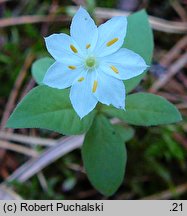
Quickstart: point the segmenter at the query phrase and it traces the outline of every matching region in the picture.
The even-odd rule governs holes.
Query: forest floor
[[[97,192],[90,184],[84,171],[82,163],[80,149],[81,137],[62,137],[56,133],[38,129],[22,129],[16,130],[3,128],[16,105],[36,84],[31,75],[31,65],[36,59],[48,55],[43,42],[43,37],[54,32],[67,32],[71,18],[67,11],[67,7],[72,10],[80,3],[84,4],[85,0],[63,1],[55,0],[51,1],[23,0],[18,1],[0,0],[0,116],[1,120],[0,129],[0,199],[103,199],[108,199]],[[152,66],[143,81],[134,91],[147,91],[164,97],[176,105],[183,117],[183,121],[177,124],[154,127],[134,127],[135,131],[134,137],[126,143],[128,154],[128,161],[125,180],[117,193],[109,199],[187,199],[187,193],[187,35],[187,1],[161,1],[157,0],[151,1],[127,1],[103,0],[97,1],[95,11],[101,23],[106,20],[112,15],[117,15],[126,10],[137,11],[145,7],[149,15],[149,19],[154,31],[155,48]],[[70,146],[69,150],[65,149],[66,144]]]

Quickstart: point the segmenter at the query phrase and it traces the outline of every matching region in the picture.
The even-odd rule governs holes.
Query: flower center
[[[85,62],[85,65],[89,68],[93,68],[96,64],[96,59],[93,57],[88,57]]]

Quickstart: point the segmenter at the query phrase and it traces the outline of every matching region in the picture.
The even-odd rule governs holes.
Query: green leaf
[[[122,139],[115,130],[108,120],[102,115],[98,115],[95,119],[92,126],[86,134],[82,149],[82,155],[85,168],[89,179],[95,188],[103,194],[109,196],[113,194],[119,187],[123,180],[125,169],[127,156],[125,147],[124,143]]]
[[[137,94],[132,94],[126,97],[126,111],[121,110],[114,108],[110,106],[106,106],[102,108],[102,111],[108,114],[108,115],[117,117],[121,119],[130,124],[146,126],[174,123],[182,120],[180,113],[175,106],[168,101],[162,97],[153,94],[145,93],[135,93]]]
[[[45,74],[50,66],[55,62],[55,60],[49,57],[45,57],[37,60],[33,63],[31,71],[32,71],[32,75],[35,80],[38,84],[42,84],[43,79]]]
[[[153,49],[154,47],[152,30],[148,21],[148,17],[146,12],[143,9],[142,11],[135,13],[131,14],[133,15],[128,16],[128,22],[127,33],[123,47],[130,49],[137,53],[142,57],[143,57],[147,64],[150,66],[153,53]],[[145,71],[144,73],[134,78],[124,81],[126,87],[126,91],[129,92],[137,86],[141,80],[145,75]]]
[[[96,6],[96,1],[94,0],[86,0],[86,7],[87,11],[91,14],[89,15],[92,15]]]
[[[18,105],[10,117],[7,123],[6,127],[17,128],[43,128],[55,131],[64,134],[68,135],[73,134],[80,134],[86,132],[92,124],[93,119],[95,115],[95,111],[94,111],[81,120],[80,119],[73,109],[69,99],[69,90],[59,90],[55,89],[42,85],[37,87],[30,91]]]
[[[125,127],[122,125],[113,125],[114,128],[119,135],[123,140],[125,142],[126,142],[132,139],[134,135],[134,129],[131,127],[129,127],[125,126]]]

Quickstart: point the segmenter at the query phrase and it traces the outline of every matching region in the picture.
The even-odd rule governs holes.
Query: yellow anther
[[[80,82],[82,82],[84,79],[84,77],[81,77],[77,80]]]
[[[75,46],[71,44],[70,46],[71,50],[75,53],[78,53],[78,51],[75,47]]]
[[[87,44],[86,46],[86,50],[87,49],[91,47],[91,44]]]
[[[67,67],[72,70],[76,69],[76,67],[71,65]]]
[[[118,69],[114,66],[113,65],[109,67],[117,74],[119,73]]]
[[[93,85],[92,92],[95,93],[97,89],[98,85],[98,81],[95,80]]]
[[[113,39],[106,43],[108,44],[105,44],[109,47],[110,46],[117,42],[119,39],[117,38],[115,38]]]

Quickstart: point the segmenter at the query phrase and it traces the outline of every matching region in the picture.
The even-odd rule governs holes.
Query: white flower
[[[123,81],[139,75],[144,72],[147,66],[143,58],[132,51],[124,48],[119,48],[123,45],[127,27],[127,21],[126,17],[114,17],[98,27],[96,25],[86,10],[81,7],[74,16],[71,25],[70,32],[71,36],[62,33],[60,34],[54,34],[44,39],[49,52],[56,61],[48,70],[43,81],[44,84],[54,88],[61,89],[67,88],[71,86],[70,95],[70,99],[73,106],[78,115],[82,118],[95,108],[96,105],[99,101],[104,104],[108,105],[112,104],[116,108],[125,109],[125,89]]]

